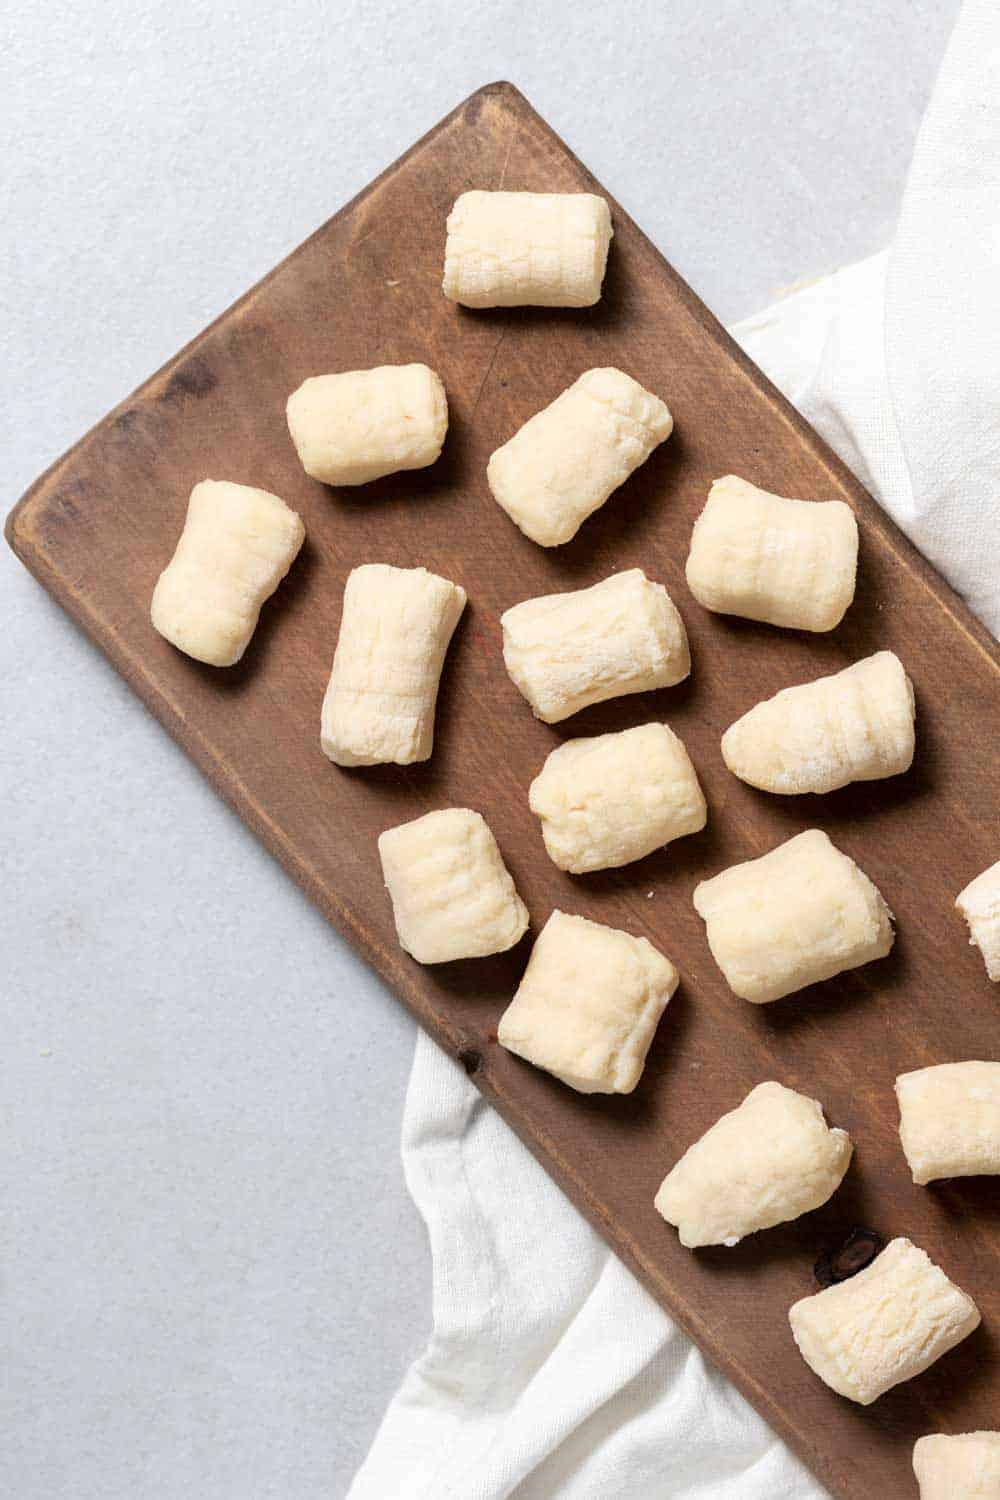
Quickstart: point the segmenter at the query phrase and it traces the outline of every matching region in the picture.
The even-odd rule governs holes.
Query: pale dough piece
[[[727,730],[722,739],[722,754],[728,768],[743,781],[762,790],[783,794],[826,793],[855,781],[879,779],[903,773],[911,766],[914,750],[914,701],[912,685],[897,656],[884,650],[837,673],[803,685],[787,688],[749,710]]]
[[[731,474],[715,482],[693,532],[685,573],[693,595],[708,609],[781,626],[819,632],[831,630],[839,623],[854,597],[858,543],[857,525],[851,508],[841,501],[815,502],[786,498],[762,490]]]
[[[848,1280],[796,1302],[788,1313],[794,1338],[808,1366],[835,1391],[860,1405],[868,1405],[894,1386],[915,1377],[975,1330],[981,1319],[974,1301],[957,1287],[927,1255],[904,1237],[891,1241],[869,1266]]]
[[[505,1048],[583,1093],[630,1093],[638,1083],[657,1024],[679,981],[674,965],[644,938],[555,910],[536,940],[524,978],[498,1026],[498,1039]]]
[[[398,471],[422,469],[434,463],[440,454],[449,422],[445,389],[438,375],[422,362],[309,377],[287,400],[287,419],[291,437],[306,473],[328,485],[357,486]]]
[[[503,952],[515,945],[526,931],[530,919],[489,827],[478,811],[455,808],[435,811],[381,833],[378,844],[384,879],[390,895],[399,941],[406,952],[425,965]]]
[[[1000,981],[1000,860],[969,883],[960,893],[954,904],[968,924],[971,943],[980,948],[989,979],[994,982]]]
[[[447,221],[443,292],[448,299],[472,308],[527,305],[554,307],[587,307],[599,302],[612,230],[609,207],[605,199],[589,193],[559,194],[476,190],[463,193],[456,200]]]
[[[321,744],[324,753],[342,767],[391,762],[404,765],[430,758],[433,748],[435,711],[440,677],[449,642],[467,601],[465,589],[422,568],[403,569],[381,564],[365,564],[351,571],[345,589],[341,625],[332,670],[322,705]]]
[[[913,1450],[913,1466],[920,1490],[920,1500],[1000,1500],[1000,1431],[979,1431],[970,1433],[951,1435],[937,1434],[924,1436],[917,1441]]]
[[[900,1140],[915,1183],[921,1185],[938,1179],[985,1174],[1000,1174],[1000,1062],[976,1060],[932,1066],[900,1075],[895,1084],[900,1112]]]
[[[240,660],[256,628],[262,604],[272,595],[288,571],[304,540],[305,530],[301,518],[278,497],[264,490],[225,481],[205,480],[195,485],[189,499],[185,524],[171,560],[155,586],[151,604],[151,621],[156,630],[176,647],[194,659],[215,666],[230,666]]]
[[[664,1219],[678,1228],[681,1244],[689,1248],[711,1245],[733,1246],[747,1235],[796,1218],[826,1202],[838,1188],[850,1163],[853,1145],[846,1131],[827,1127],[820,1102],[770,1080],[755,1087],[739,1107],[726,1114],[687,1150],[663,1181],[654,1204]]]
[[[704,828],[707,817],[706,802],[684,743],[665,724],[651,723],[616,733],[569,741],[553,750],[529,790],[529,807],[541,820],[546,850],[557,867],[575,874],[627,864],[678,838]]]
[[[875,885],[849,857],[837,849],[823,831],[813,828],[793,837],[762,857],[732,867],[695,887],[694,906],[706,923],[709,946],[733,993],[754,1003],[766,1003],[888,954],[894,941],[891,914]]]
[[[556,723],[586,707],[614,697],[671,686],[689,676],[691,661],[685,626],[667,591],[637,568],[618,573],[587,589],[532,598],[507,610],[501,618],[504,660],[507,672],[540,720]]]
[[[527,537],[549,548],[569,541],[581,526],[669,435],[674,423],[665,404],[621,370],[610,367],[590,369],[548,406],[533,416],[490,458],[486,477],[495,499]]]

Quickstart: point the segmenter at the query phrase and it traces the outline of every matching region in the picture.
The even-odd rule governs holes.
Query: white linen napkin
[[[402,1156],[410,1191],[428,1226],[432,1251],[434,1330],[430,1346],[408,1373],[351,1488],[349,1500],[806,1500],[821,1500],[825,1493],[729,1383],[711,1367],[586,1224],[460,1070],[424,1034],[419,1035],[404,1117]],[[1000,15],[993,0],[966,0],[917,143],[896,237],[889,252],[834,274],[735,327],[734,335],[994,631],[1000,628],[1000,373],[1000,124],[994,80],[1000,75]]]

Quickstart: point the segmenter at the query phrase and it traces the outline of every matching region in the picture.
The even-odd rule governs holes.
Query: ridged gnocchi
[[[387,763],[406,764],[427,760],[433,752],[435,715],[440,678],[451,637],[468,600],[464,588],[422,568],[403,569],[381,564],[366,564],[353,569],[346,583],[339,637],[321,711],[321,748],[331,761],[346,767]]]
[[[733,994],[757,1004],[767,1003],[888,954],[894,941],[891,913],[877,888],[863,871],[820,830],[812,829],[793,837],[761,857],[732,867],[695,887],[694,906],[706,924],[709,947]]]
[[[921,1437],[913,1447],[913,1466],[920,1490],[920,1500],[1000,1500],[1000,1431],[979,1431],[956,1435],[936,1434]]]
[[[789,628],[825,633],[837,626],[854,598],[858,545],[857,525],[851,508],[841,501],[805,501],[771,494],[732,474],[714,482],[705,507],[695,524],[685,573],[694,597],[707,609]]]
[[[538,936],[519,989],[500,1020],[497,1039],[504,1048],[551,1074],[581,1093],[630,1093],[638,1083],[658,1022],[679,981],[675,966],[647,940],[556,909]]]
[[[672,432],[673,419],[666,405],[623,371],[613,368],[589,369],[549,405],[529,419],[489,460],[486,477],[494,499],[528,538],[547,548],[567,543],[581,526]]]
[[[851,1161],[852,1143],[845,1130],[827,1127],[820,1102],[771,1080],[757,1085],[737,1108],[724,1115],[689,1148],[663,1180],[654,1205],[663,1218],[678,1229],[681,1244],[688,1248],[715,1245],[734,1246],[747,1235],[796,1218],[826,1202],[838,1188]]]
[[[834,1391],[862,1405],[869,1405],[894,1386],[917,1376],[971,1333],[981,1323],[978,1307],[924,1252],[904,1237],[890,1242],[869,1266],[848,1280],[800,1300],[790,1310],[789,1317],[796,1344],[810,1368]]]
[[[551,860],[560,868],[574,874],[625,865],[674,840],[704,828],[708,809],[694,768],[682,741],[665,724],[653,723],[611,734],[569,741],[553,750],[529,788],[529,807],[541,820],[544,843]]]
[[[286,575],[302,545],[306,533],[300,517],[277,496],[261,489],[224,481],[205,480],[195,485],[190,495],[184,527],[171,561],[157,581],[150,605],[151,622],[158,633],[187,655],[210,666],[233,666],[243,655],[257,625],[262,606]]]
[[[724,733],[721,746],[724,763],[738,778],[759,789],[782,794],[826,793],[851,783],[895,776],[909,769],[915,752],[913,687],[898,657],[884,650],[833,675],[783,690],[749,710]]]
[[[921,1185],[943,1178],[1000,1173],[1000,1062],[973,1060],[927,1067],[900,1075],[895,1084],[900,1113],[900,1140],[915,1183]]]
[[[965,919],[970,933],[970,942],[980,949],[989,979],[993,982],[1000,982],[1000,860],[970,882],[956,898],[955,906]]]
[[[648,579],[638,567],[611,576],[588,588],[529,599],[508,609],[501,618],[504,661],[508,674],[540,720],[555,724],[589,706],[616,697],[675,685],[690,674],[691,660],[687,634],[680,615],[664,587]]]
[[[447,220],[443,291],[450,300],[472,308],[505,307],[527,305],[550,307],[589,307],[599,300],[613,230],[607,200],[590,193],[565,194],[472,190],[458,196]]]
[[[311,376],[287,400],[287,420],[293,443],[307,475],[333,486],[359,486],[395,472],[425,468],[435,462],[440,455],[448,425],[448,409],[444,386],[436,372],[421,363]]]
[[[384,878],[390,896],[400,946],[421,964],[434,964],[506,951],[518,942],[529,925],[528,912],[515,887],[494,836],[482,815],[468,808],[450,808],[432,812],[382,833],[377,842]]]

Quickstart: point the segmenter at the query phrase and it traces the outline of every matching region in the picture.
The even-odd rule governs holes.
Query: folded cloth
[[[350,1490],[349,1500],[820,1500],[825,1493],[729,1383],[711,1367],[574,1210],[457,1066],[419,1035],[403,1126],[403,1158],[409,1189],[428,1226],[433,1260],[433,1335],[429,1348],[409,1371]],[[1000,630],[1000,384],[993,365],[1000,329],[1000,123],[993,84],[1000,61],[1000,14],[991,0],[967,0],[948,50],[916,150],[892,249],[805,288],[735,328],[732,333],[995,632]]]

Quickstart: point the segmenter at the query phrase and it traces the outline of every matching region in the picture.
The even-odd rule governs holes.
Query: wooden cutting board
[[[910,1448],[921,1433],[996,1426],[1000,1412],[1000,1191],[995,1178],[913,1187],[897,1139],[893,1081],[898,1072],[941,1061],[1000,1057],[1000,1008],[952,904],[957,890],[998,856],[1000,664],[996,643],[752,364],[612,199],[615,233],[602,303],[588,311],[460,310],[439,293],[445,214],[464,188],[605,191],[510,85],[494,84],[471,97],[79,443],[32,487],[10,517],[6,534],[18,555],[94,640],[261,839],[479,1086],[619,1255],[838,1498],[914,1495]],[[422,969],[398,949],[375,843],[382,829],[448,804],[478,807],[494,829],[538,930],[555,905],[648,936],[677,962],[683,981],[660,1026],[641,1085],[630,1098],[581,1097],[499,1049],[494,1029],[525,965],[530,941],[499,957]],[[696,881],[817,824],[876,880],[898,917],[898,942],[889,958],[765,1008],[733,998],[712,961],[690,898]],[[464,584],[471,601],[445,665],[434,759],[421,767],[340,771],[319,753],[319,715],[349,569],[365,560],[426,566]],[[814,1262],[858,1224],[914,1238],[980,1303],[983,1328],[926,1374],[862,1411],[826,1389],[798,1357],[786,1318],[790,1303],[813,1290]],[[659,1181],[684,1148],[759,1081],[771,1077],[816,1096],[857,1145],[844,1186],[823,1209],[729,1249],[688,1253],[651,1206]],[[707,614],[689,595],[682,572],[692,525],[713,479],[732,470],[778,493],[852,503],[862,531],[858,599],[831,636],[801,635]],[[635,565],[666,584],[688,624],[695,669],[684,685],[602,705],[554,728],[536,722],[502,668],[499,614],[512,603],[540,593],[584,586]],[[718,747],[723,728],[759,698],[886,647],[897,651],[914,678],[918,703],[918,756],[909,775],[820,797],[777,798],[753,791],[726,772]],[[623,870],[571,878],[548,862],[525,792],[548,751],[565,738],[622,728],[662,716],[688,745],[710,802],[708,829]],[[618,364],[668,401],[676,432],[565,548],[544,551],[523,537],[489,497],[484,470],[491,451],[589,365]],[[308,541],[239,666],[223,673],[178,655],[148,624],[149,596],[180,532],[189,490],[205,476],[273,489],[304,516]],[[429,362],[446,383],[452,416],[443,458],[432,468],[342,492],[304,476],[285,430],[284,399],[308,374],[413,360]]]

